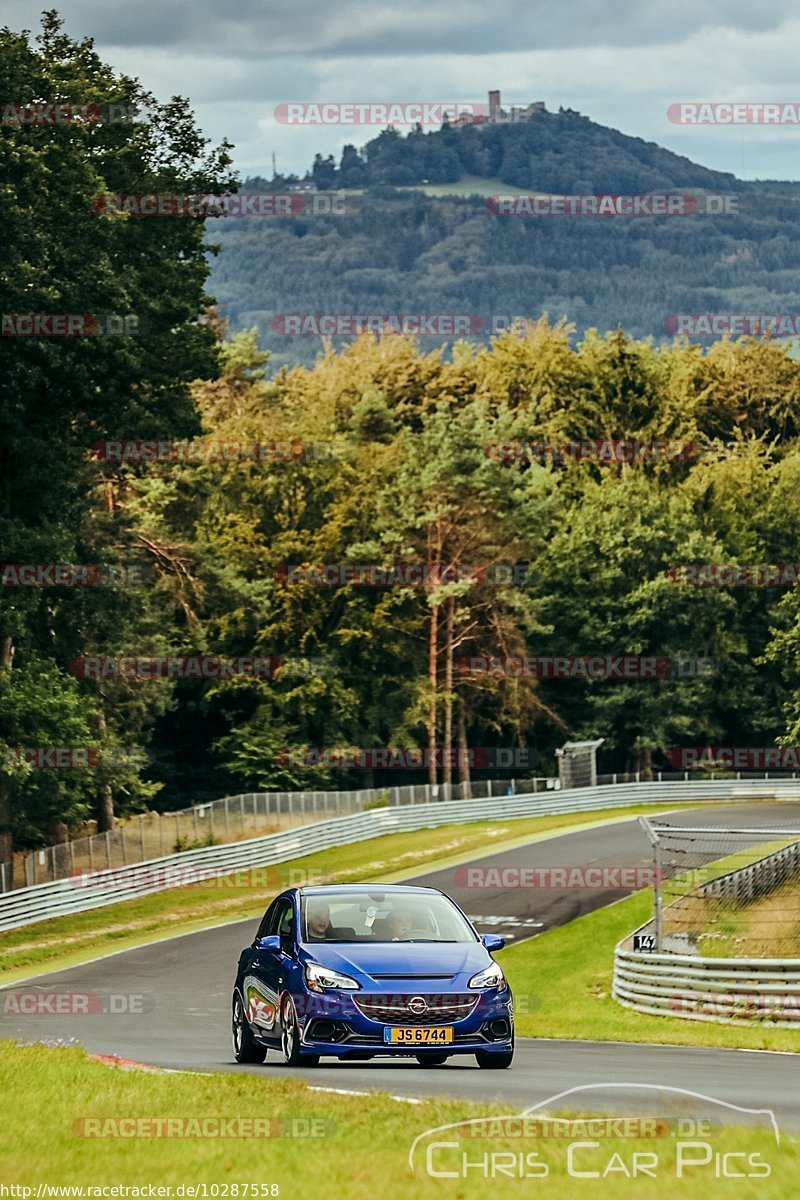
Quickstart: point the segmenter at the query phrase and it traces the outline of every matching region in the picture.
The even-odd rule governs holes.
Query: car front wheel
[[[319,1055],[301,1053],[300,1032],[293,1001],[290,996],[286,996],[281,1007],[281,1048],[286,1064],[292,1066],[316,1066],[319,1061]]]
[[[233,1048],[235,1060],[240,1063],[263,1063],[267,1053],[266,1048],[258,1044],[253,1036],[246,1018],[243,1002],[237,991],[233,996],[232,1017],[232,1026]]]
[[[476,1051],[476,1059],[479,1067],[485,1069],[504,1069],[509,1067],[513,1061],[514,1053],[513,1045],[508,1051],[500,1052]]]

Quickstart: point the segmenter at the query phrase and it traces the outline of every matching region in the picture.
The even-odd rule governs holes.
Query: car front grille
[[[389,996],[385,995],[368,995],[354,996],[353,1000],[361,1013],[369,1019],[387,1024],[418,1026],[457,1022],[471,1015],[478,1001],[476,994],[457,993],[432,995],[421,993],[407,993]],[[424,1011],[413,1011],[418,1006],[410,1003],[421,998],[425,1003]]]

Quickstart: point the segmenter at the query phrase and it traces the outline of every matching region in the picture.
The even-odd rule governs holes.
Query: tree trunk
[[[445,646],[445,685],[443,743],[443,782],[448,785],[452,784],[453,775],[452,768],[452,751],[453,701],[452,697],[453,683],[453,636],[455,613],[455,596],[449,596],[447,604]]]
[[[432,605],[429,628],[428,671],[430,694],[427,728],[428,738],[428,781],[431,786],[436,785],[438,780],[436,756],[437,750],[437,687],[438,607]]]
[[[110,784],[103,784],[98,806],[97,824],[98,832],[103,832],[112,831],[115,827],[116,822],[112,789]]]
[[[97,820],[98,832],[113,831],[116,822],[112,787],[107,783],[102,786],[98,803]],[[101,740],[105,741],[107,729],[104,705],[106,699],[101,693],[98,708],[98,726]]]
[[[13,885],[14,860],[13,856],[14,846],[13,833],[11,823],[10,802],[7,781],[0,777],[0,863],[5,864],[5,885],[8,891]]]
[[[9,786],[8,779],[0,776],[0,861],[6,865],[6,887],[10,889],[13,885],[14,859],[13,860],[14,842],[11,820]],[[5,636],[0,644],[0,670],[10,670],[13,662],[15,648],[12,636]]]
[[[463,700],[459,700],[457,721],[458,735],[459,765],[459,778],[462,785],[462,799],[472,799],[470,766],[469,762],[469,753]]]

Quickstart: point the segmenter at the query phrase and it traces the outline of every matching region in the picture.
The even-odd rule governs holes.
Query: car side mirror
[[[276,935],[270,935],[257,940],[255,944],[255,948],[261,950],[266,950],[276,952],[281,949],[280,938]]]
[[[482,945],[490,952],[498,951],[504,948],[506,943],[504,938],[498,935],[492,934],[484,934],[481,938]]]

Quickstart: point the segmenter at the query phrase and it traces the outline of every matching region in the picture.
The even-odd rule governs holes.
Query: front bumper
[[[475,993],[476,1002],[467,1016],[456,1019],[436,1015],[394,1015],[389,1019],[373,1019],[365,1014],[351,993],[337,993],[333,1004],[329,995],[315,997],[298,1012],[302,1048],[310,1053],[342,1057],[369,1054],[410,1057],[426,1053],[473,1054],[477,1051],[507,1052],[513,1044],[513,1004],[510,988],[499,993],[494,989]],[[447,1026],[453,1029],[453,1040],[445,1043],[386,1043],[383,1032],[389,1025],[422,1028],[426,1026]],[[370,994],[357,992],[362,1006],[369,1007]]]

